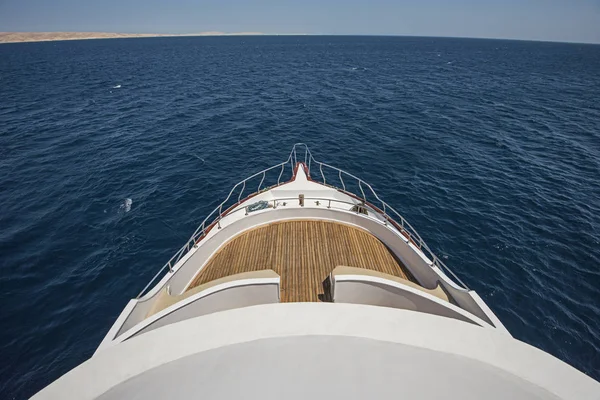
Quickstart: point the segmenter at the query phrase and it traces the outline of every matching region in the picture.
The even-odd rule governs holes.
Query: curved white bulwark
[[[379,399],[599,399],[600,384],[561,361],[535,348],[493,329],[483,329],[471,324],[418,312],[382,307],[350,304],[312,303],[284,303],[241,308],[190,319],[160,328],[99,353],[37,394],[33,399],[153,399],[158,398],[181,399],[199,398],[220,399],[301,399],[312,398]]]
[[[76,393],[75,398],[188,397],[199,395],[215,397],[296,397],[310,389],[320,396],[328,392],[337,397],[398,397],[401,393],[419,398],[461,397],[474,398],[582,398],[598,389],[596,382],[548,355],[515,340],[478,295],[467,287],[436,257],[406,220],[378,197],[370,185],[352,175],[315,160],[305,145],[295,145],[287,161],[254,175],[236,185],[226,200],[211,213],[189,240],[138,297],[128,303],[90,361],[83,364],[38,394],[38,398],[64,398]],[[281,302],[282,278],[266,264],[208,281],[200,279],[217,254],[243,234],[283,221],[328,221],[372,237],[399,263],[410,280],[378,271],[376,265],[336,267],[324,283],[323,303],[297,304]],[[251,385],[238,394],[228,380]],[[253,355],[267,354],[270,364],[259,364]],[[266,187],[270,175],[277,176],[276,184]],[[246,187],[257,187],[257,191],[245,196]],[[291,179],[284,181],[285,172],[291,173]],[[380,374],[384,386],[376,385]],[[259,338],[267,341],[248,345]],[[316,381],[314,388],[302,386]],[[450,386],[438,386],[444,379]],[[308,371],[296,368],[307,365]],[[290,391],[282,387],[289,382]]]

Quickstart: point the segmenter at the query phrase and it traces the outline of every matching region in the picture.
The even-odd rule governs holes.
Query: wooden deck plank
[[[281,302],[317,301],[324,296],[323,282],[336,266],[343,265],[375,270],[414,281],[406,269],[382,242],[366,231],[355,227],[330,221],[310,220],[294,220],[274,223],[245,232],[233,238],[212,257],[190,286],[192,288],[213,280],[234,274],[270,268],[281,276]]]

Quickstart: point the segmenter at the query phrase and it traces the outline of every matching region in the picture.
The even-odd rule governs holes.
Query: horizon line
[[[565,40],[547,39],[511,38],[503,37],[469,36],[447,36],[415,34],[381,34],[359,33],[275,33],[253,32],[232,32],[210,31],[191,33],[136,33],[114,32],[89,31],[0,31],[0,44],[51,41],[89,40],[112,39],[158,38],[159,37],[206,37],[229,36],[322,36],[349,37],[390,37],[423,38],[456,39],[493,40],[553,43],[593,45],[600,45],[600,42],[594,42],[590,41],[582,42]],[[105,36],[73,37],[41,38],[37,39],[33,38],[23,40],[7,41],[1,39],[11,35],[28,35],[33,35],[95,35],[107,35]]]

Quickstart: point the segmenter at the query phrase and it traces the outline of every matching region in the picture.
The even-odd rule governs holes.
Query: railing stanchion
[[[245,182],[244,180],[242,188],[238,197],[238,202],[239,204],[242,195],[245,189],[246,180]]]
[[[282,166],[282,168],[278,178],[277,185],[279,186],[282,175],[284,171],[284,168],[286,163],[283,163]]]
[[[363,199],[366,203],[366,196],[362,187],[362,182],[363,181],[359,180],[359,187],[363,196]]]
[[[320,163],[320,172],[322,176],[324,185],[326,185],[326,179],[323,173],[323,165],[324,164]]]
[[[331,200],[329,200],[328,207],[326,208],[330,209],[331,207]]]
[[[387,226],[388,218],[386,210],[386,204],[385,202],[381,203],[383,204],[384,222],[385,223],[383,224]]]
[[[266,175],[266,171],[263,171],[263,175],[258,187],[257,191],[258,193],[260,192],[260,188],[262,185],[265,179]]]
[[[342,177],[342,172],[343,171],[339,170],[339,178],[342,185],[344,191],[346,191],[345,184]]]

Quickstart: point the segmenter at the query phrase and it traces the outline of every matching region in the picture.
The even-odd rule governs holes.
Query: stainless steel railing
[[[181,260],[212,227],[216,226],[220,228],[221,221],[225,216],[244,209],[244,207],[231,210],[223,209],[237,189],[241,187],[235,205],[240,202],[248,182],[256,178],[261,177],[256,191],[247,193],[248,195],[257,194],[285,183],[281,179],[288,164],[292,172],[299,161],[298,148],[303,148],[304,157],[299,159],[307,166],[308,174],[312,180],[321,183],[326,186],[334,188],[356,198],[364,204],[372,208],[374,212],[382,214],[385,223],[391,223],[428,257],[434,265],[448,274],[465,289],[469,288],[436,256],[413,227],[406,221],[404,217],[380,198],[371,185],[359,178],[345,171],[314,159],[307,145],[303,143],[295,143],[286,161],[262,170],[235,184],[224,201],[219,204],[208,214],[183,247],[179,249],[151,280],[136,298],[138,299],[143,296],[154,282],[166,271],[173,272],[173,267]],[[322,169],[335,171],[342,188],[329,183]],[[344,176],[351,179],[358,184],[362,197],[347,190]],[[269,186],[263,186],[268,172],[280,169],[276,184]],[[317,165],[320,178],[315,179],[310,171]],[[308,200],[328,201],[331,199],[315,198],[304,198]],[[366,196],[370,192],[378,204],[374,204],[372,199]],[[277,201],[298,200],[297,198],[289,199],[277,199]],[[347,203],[336,199],[335,203]],[[364,188],[368,188],[369,192],[365,193]],[[395,218],[390,217],[390,212]],[[349,202],[347,204],[357,205]]]
[[[391,222],[399,223],[399,228],[402,232],[407,234],[412,242],[431,260],[434,265],[450,275],[465,289],[469,289],[453,271],[442,262],[428,246],[417,232],[415,228],[410,225],[402,215],[379,197],[371,185],[356,176],[338,168],[319,161],[315,160],[307,145],[303,143],[298,143],[293,146],[291,157],[292,155],[294,159],[294,163],[298,163],[297,151],[297,147],[304,147],[304,162],[307,166],[309,174],[314,181],[316,179],[311,174],[311,167],[316,164],[319,166],[319,172],[322,179],[322,184],[342,191],[352,196],[356,196],[352,193],[347,191],[343,177],[346,176],[357,182],[364,202],[377,206],[382,211],[383,217]],[[341,183],[342,188],[327,183],[327,179],[323,171],[323,167],[337,172],[337,176]],[[368,200],[364,190],[366,186],[378,204],[371,204],[374,202]],[[390,218],[389,213],[391,213],[399,220],[394,222],[394,218]]]
[[[223,213],[223,207],[229,201],[236,190],[241,187],[237,200],[239,202],[246,188],[246,183],[257,177],[262,177],[256,191],[248,194],[258,193],[269,189],[282,183],[282,179],[286,166],[290,164],[290,170],[293,171],[295,165],[293,155],[295,156],[296,145],[295,144],[287,159],[283,162],[267,168],[254,174],[235,184],[225,199],[208,214],[185,244],[181,247],[157,273],[140,293],[136,298],[138,299],[143,296],[151,285],[166,271],[173,272],[173,268],[193,247],[196,243],[215,223],[220,227],[220,221],[227,212]],[[265,187],[262,186],[265,180],[267,172],[276,170],[280,168],[276,185]],[[207,223],[212,217],[212,222],[207,225]]]

